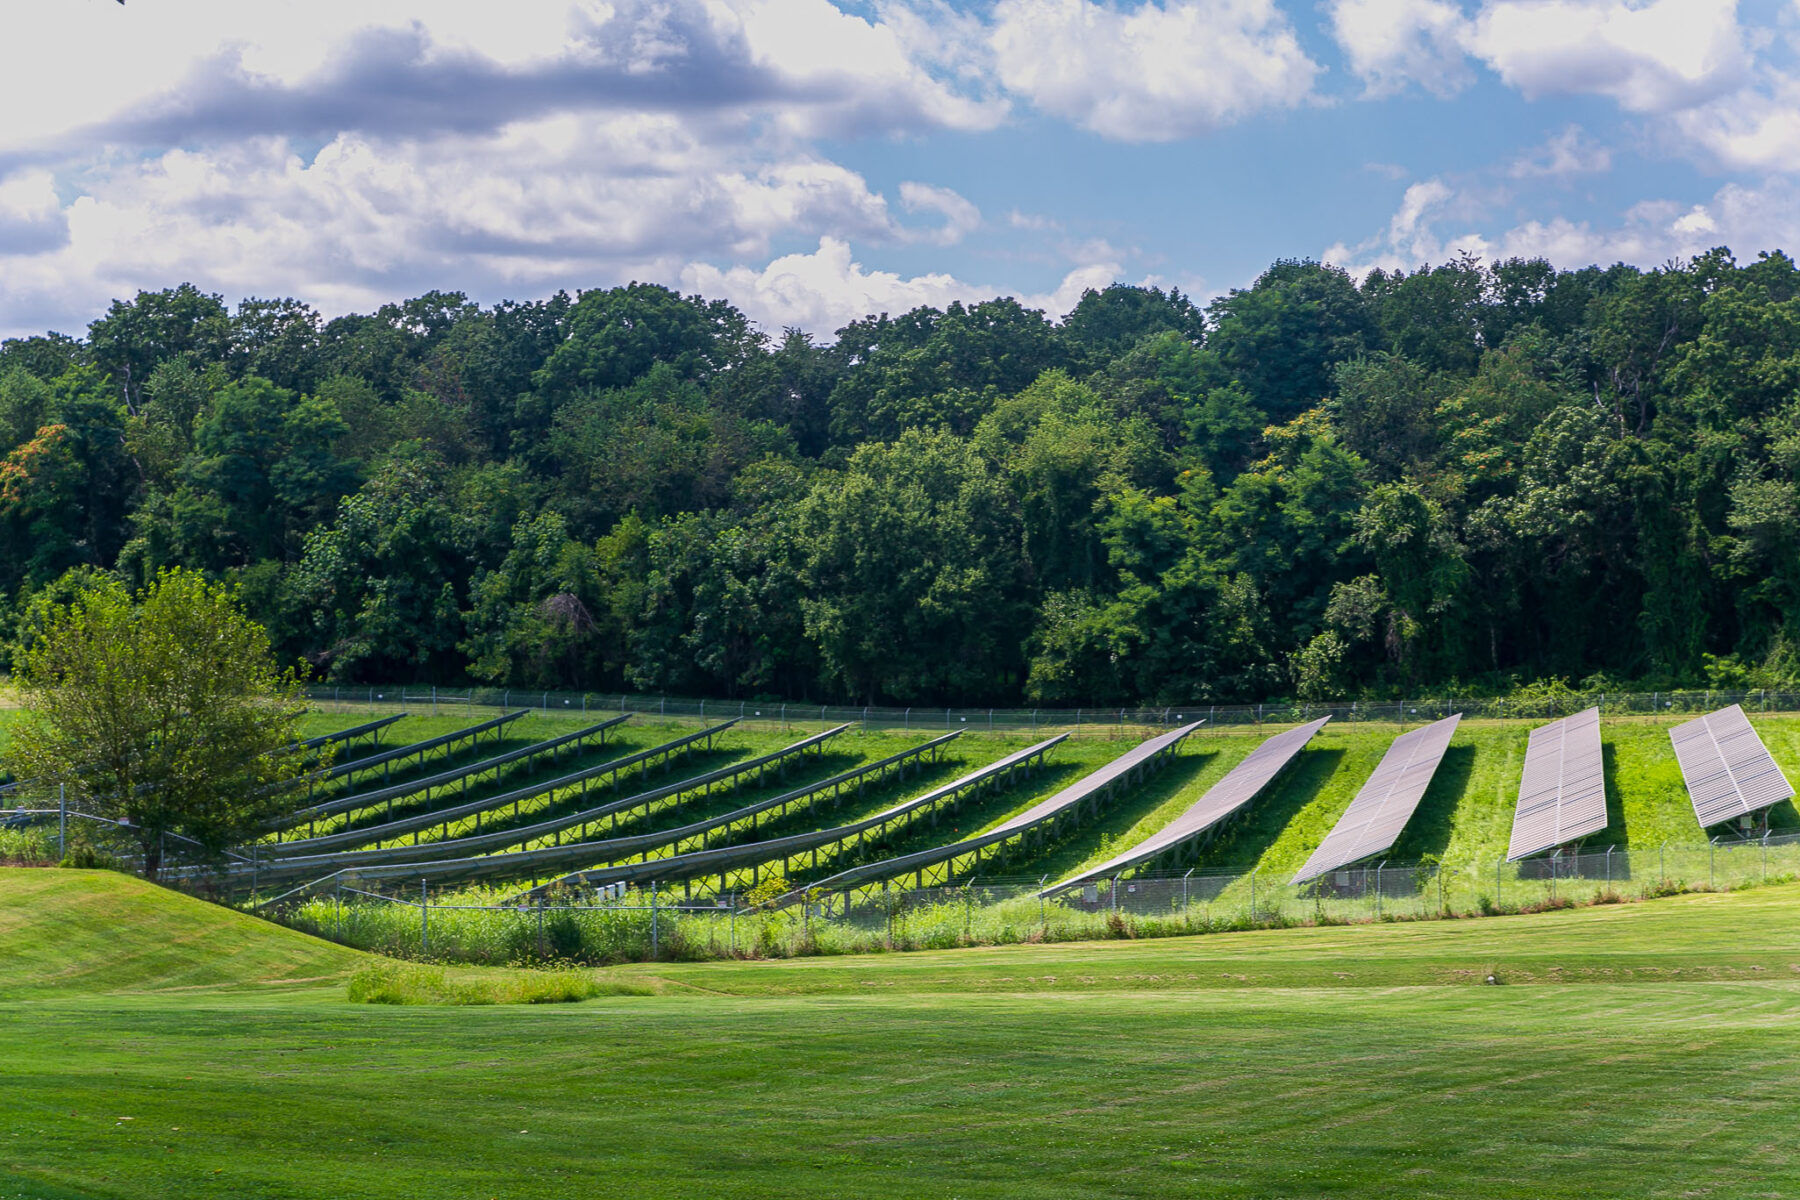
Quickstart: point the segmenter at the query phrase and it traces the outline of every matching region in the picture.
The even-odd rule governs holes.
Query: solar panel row
[[[1529,737],[1507,858],[1511,861],[1561,846],[1607,827],[1607,820],[1598,708],[1592,708],[1536,729]]]
[[[1291,882],[1300,883],[1391,849],[1419,804],[1460,721],[1461,713],[1402,734],[1391,744],[1382,761],[1321,844]]]
[[[1134,848],[1093,869],[1061,881],[1048,890],[1057,891],[1094,879],[1104,878],[1147,861],[1218,824],[1248,804],[1331,718],[1327,717],[1271,736],[1170,824]]]
[[[1768,752],[1739,705],[1733,705],[1674,727],[1669,733],[1699,822],[1704,828],[1758,811],[1795,796],[1795,791]]]

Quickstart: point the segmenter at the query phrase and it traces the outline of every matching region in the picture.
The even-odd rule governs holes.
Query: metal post
[[[1190,868],[1188,872],[1182,877],[1182,901],[1183,919],[1186,920],[1188,907],[1188,881],[1195,868]]]
[[[67,857],[66,843],[67,821],[66,785],[59,783],[59,861]]]
[[[1256,885],[1257,871],[1252,871],[1250,878],[1251,899],[1250,906],[1250,916],[1253,923],[1256,919],[1257,914],[1256,891]]]
[[[421,877],[421,958],[426,957],[429,951],[428,942],[428,915],[429,909],[427,883],[425,879]]]
[[[1375,905],[1376,918],[1379,922],[1382,913],[1382,892],[1381,888],[1382,874],[1386,859],[1378,864],[1376,872]]]
[[[334,908],[334,939],[342,943],[342,921],[341,917],[342,895],[342,881],[340,877],[336,882]]]
[[[1611,884],[1612,880],[1610,862],[1615,846],[1609,845],[1606,855],[1605,867],[1606,871],[1606,885],[1609,892],[1611,889]]]
[[[658,958],[659,950],[658,905],[658,885],[654,880],[652,884],[651,909],[652,920],[651,935],[651,957],[653,962]]]
[[[1044,886],[1047,881],[1048,876],[1046,875],[1040,878],[1039,887],[1040,911],[1040,937],[1047,937],[1047,902],[1044,893]]]
[[[1716,846],[1717,838],[1709,839],[1709,888],[1716,886]]]
[[[546,954],[544,923],[545,896],[541,892],[537,898],[537,936],[539,960],[544,961]]]

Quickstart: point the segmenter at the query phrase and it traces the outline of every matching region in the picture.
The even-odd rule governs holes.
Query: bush
[[[71,847],[59,864],[60,867],[70,869],[88,869],[123,870],[123,866],[120,860],[112,855],[88,845],[78,844]]]
[[[348,999],[355,1003],[402,1005],[471,1005],[559,1003],[576,1002],[604,995],[654,995],[652,988],[620,980],[598,980],[584,970],[568,965],[544,969],[518,969],[451,976],[443,967],[380,959],[359,969],[348,984]]]

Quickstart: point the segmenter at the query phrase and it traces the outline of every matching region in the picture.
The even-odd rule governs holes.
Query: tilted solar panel
[[[1795,795],[1795,791],[1768,752],[1739,705],[1733,705],[1675,727],[1669,733],[1698,819],[1703,828],[1761,810]]]
[[[1606,828],[1607,820],[1598,707],[1591,708],[1534,730],[1529,739],[1508,852],[1508,862],[1554,848]]]
[[[1392,743],[1380,763],[1322,843],[1291,881],[1296,884],[1391,849],[1421,800],[1460,721],[1460,713],[1403,734]]]
[[[1269,737],[1170,824],[1135,847],[1097,867],[1059,882],[1046,891],[1056,891],[1093,879],[1104,878],[1150,859],[1219,823],[1249,803],[1331,718],[1326,717]]]

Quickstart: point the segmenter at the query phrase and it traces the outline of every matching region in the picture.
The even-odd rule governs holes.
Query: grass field
[[[0,1198],[90,1200],[101,1197],[535,1197],[605,1193],[649,1197],[1520,1197],[1768,1197],[1800,1194],[1800,1164],[1784,1130],[1800,1106],[1800,886],[1521,917],[817,960],[640,967],[595,973],[627,994],[563,1005],[469,1008],[349,1005],[345,988],[364,956],[106,873],[0,870]]]

